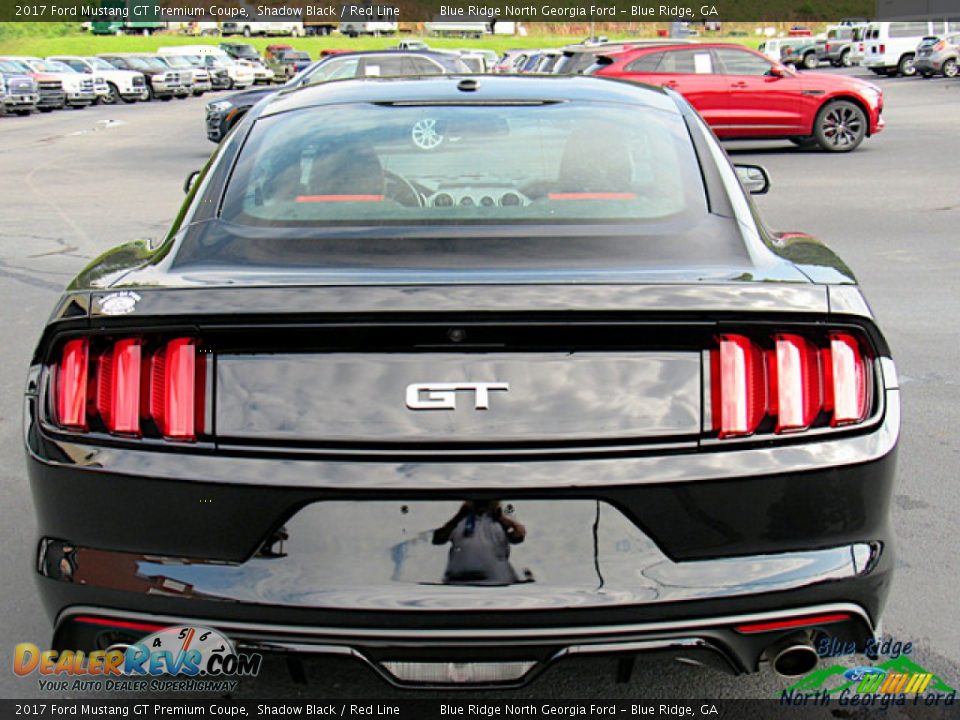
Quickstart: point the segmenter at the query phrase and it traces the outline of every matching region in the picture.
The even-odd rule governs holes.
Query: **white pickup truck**
[[[241,34],[247,38],[256,35],[269,36],[282,36],[303,37],[306,33],[303,22],[244,21],[242,22],[224,22],[221,27],[221,35],[226,36]]]

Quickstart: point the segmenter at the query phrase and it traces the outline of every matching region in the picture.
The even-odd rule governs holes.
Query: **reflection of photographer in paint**
[[[443,581],[450,584],[482,584],[499,585],[533,581],[529,571],[522,581],[509,563],[510,545],[522,543],[527,533],[523,525],[505,515],[498,500],[468,500],[463,503],[456,515],[443,526],[434,531],[433,544],[441,545],[452,542]]]

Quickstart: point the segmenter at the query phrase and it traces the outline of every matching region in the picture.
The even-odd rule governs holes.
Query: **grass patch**
[[[204,44],[217,45],[223,39],[212,37],[192,37],[171,33],[163,33],[152,36],[94,36],[73,30],[68,34],[56,34],[57,28],[41,28],[47,35],[33,35],[23,32],[8,33],[4,27],[0,27],[0,55],[28,55],[45,57],[51,55],[93,55],[106,52],[154,52],[159,46]],[[311,57],[317,58],[321,50],[333,48],[355,50],[378,50],[397,46],[398,37],[361,37],[353,39],[338,35],[323,37],[299,38],[244,38],[237,36],[227,40],[250,43],[262,51],[270,44],[285,43],[310,53]],[[531,35],[526,37],[504,36],[489,36],[479,39],[444,38],[426,37],[422,38],[429,46],[440,49],[477,48],[491,49],[499,53],[511,48],[563,47],[579,39],[566,35]],[[754,37],[734,38],[716,38],[704,37],[703,41],[737,42],[755,48],[760,40]],[[72,25],[69,23],[8,23],[5,25],[36,25],[45,26]],[[627,36],[609,35],[611,40],[620,39]],[[414,39],[415,36],[403,35],[402,39]]]

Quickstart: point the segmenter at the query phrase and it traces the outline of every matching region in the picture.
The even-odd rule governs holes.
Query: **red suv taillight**
[[[88,337],[65,342],[59,362],[53,371],[52,385],[54,423],[67,430],[87,432],[100,426],[111,434],[137,437],[152,435],[179,441],[194,441],[202,423],[205,380],[203,356],[197,351],[197,341],[192,338],[177,338],[156,342],[134,337],[93,344]]]
[[[799,432],[815,426],[845,426],[864,422],[869,410],[870,385],[867,361],[857,338],[843,331],[829,334],[819,342],[799,334],[787,333],[773,334],[765,346],[743,335],[727,334],[716,337],[717,347],[710,352],[710,378],[712,429],[722,438],[750,436],[764,428],[776,434]]]

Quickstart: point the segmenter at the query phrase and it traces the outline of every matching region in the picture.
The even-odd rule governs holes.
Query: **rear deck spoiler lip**
[[[698,313],[744,313],[829,314],[831,305],[827,286],[799,283],[738,283],[564,284],[503,284],[493,282],[489,284],[343,285],[276,285],[122,289],[65,295],[50,321],[89,318],[95,321],[122,321],[135,323],[137,319],[167,319],[172,322],[195,322],[206,316],[222,316],[227,308],[230,316],[322,315],[422,313],[531,313],[535,312]],[[136,292],[138,299],[130,313],[112,316],[103,310],[105,298],[127,292]],[[846,311],[864,315],[865,302],[856,313],[857,302],[843,302]]]

